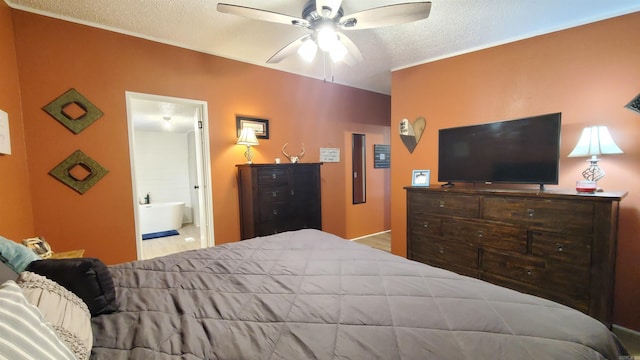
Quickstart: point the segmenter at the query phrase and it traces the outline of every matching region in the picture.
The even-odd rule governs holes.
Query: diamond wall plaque
[[[93,186],[103,177],[109,172],[109,171],[78,149],[76,151],[50,171],[49,174],[81,194],[83,194]]]
[[[640,94],[639,94],[629,102],[625,107],[635,112],[640,114]]]
[[[86,98],[76,90],[72,88],[54,100],[42,109],[74,133],[78,134],[102,116],[103,112],[99,109]]]

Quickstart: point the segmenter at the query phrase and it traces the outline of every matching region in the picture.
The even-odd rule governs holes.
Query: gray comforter
[[[550,301],[520,293],[447,271],[408,260],[315,230],[301,230],[147,260],[112,266],[119,310],[112,314],[95,317],[92,323],[95,337],[92,359],[511,359],[618,359],[617,341],[604,325],[582,313]]]

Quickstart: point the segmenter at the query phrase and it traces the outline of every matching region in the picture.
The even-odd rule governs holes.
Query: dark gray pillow
[[[92,316],[114,312],[117,308],[115,297],[115,288],[111,274],[106,265],[98,259],[94,258],[72,258],[70,259],[45,259],[33,262],[27,267],[27,271],[33,272],[46,277],[56,282],[75,294],[85,302]]]
[[[16,280],[18,276],[19,275],[4,263],[5,262],[0,261],[0,285],[8,280]]]

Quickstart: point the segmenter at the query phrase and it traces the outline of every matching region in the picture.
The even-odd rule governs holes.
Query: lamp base
[[[594,155],[590,160],[587,160],[590,162],[590,166],[582,172],[583,177],[587,180],[592,181],[597,181],[601,179],[605,176],[605,171],[598,167],[598,163],[599,159]]]
[[[252,164],[252,159],[254,155],[251,149],[251,146],[249,145],[247,145],[247,149],[244,154],[244,155],[247,160],[247,164]]]

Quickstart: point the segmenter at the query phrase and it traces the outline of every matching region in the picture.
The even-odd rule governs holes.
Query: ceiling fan
[[[334,62],[343,61],[349,65],[353,65],[363,60],[362,54],[354,43],[346,35],[336,30],[357,30],[374,28],[411,22],[427,18],[431,9],[431,2],[425,1],[403,3],[368,9],[345,16],[342,7],[342,0],[309,0],[304,7],[301,18],[265,10],[224,3],[219,3],[216,8],[220,12],[265,21],[292,25],[309,29],[311,33],[303,35],[285,46],[268,59],[266,63],[277,63],[296,52],[306,60],[310,62],[315,58],[318,48],[330,54]]]

